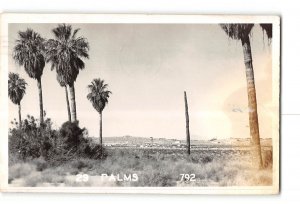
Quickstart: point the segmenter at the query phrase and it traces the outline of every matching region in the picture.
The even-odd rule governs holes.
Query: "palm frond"
[[[14,104],[19,104],[26,92],[26,86],[27,84],[24,79],[20,78],[18,74],[10,72],[9,74],[8,85],[8,95],[11,100]]]
[[[260,24],[261,27],[264,32],[266,32],[268,39],[272,39],[272,24]]]
[[[221,27],[230,38],[238,40],[243,39],[249,35],[254,25],[255,24],[220,24]]]
[[[76,38],[76,36],[77,32],[81,29],[79,28],[78,28],[74,30],[72,37],[72,39]]]
[[[44,67],[45,67],[45,56],[44,58],[45,50],[45,39],[41,37],[41,35],[35,32],[31,29],[29,28],[25,31],[19,31],[18,34],[18,39],[16,40],[16,44],[13,49],[13,58],[17,64],[21,65],[19,66],[24,66],[25,70],[30,77],[36,79],[40,78],[42,76]]]
[[[58,74],[57,73],[56,78],[57,80],[61,87],[67,86],[66,85],[65,81],[64,81],[62,76]]]
[[[103,79],[102,81],[99,77],[98,79],[94,79],[88,86],[89,92],[87,96],[87,98],[92,104],[95,109],[100,113],[102,112],[108,102],[109,95],[113,93],[107,89],[108,85],[106,84],[105,83]]]
[[[65,83],[69,85],[73,84],[76,80],[80,70],[85,69],[85,64],[82,58],[88,58],[89,44],[86,38],[80,37],[76,37],[76,35],[80,29],[75,29],[72,33],[72,25],[60,24],[52,30],[55,37],[55,39],[50,39],[46,44],[46,56],[47,62],[51,62],[51,68],[53,69],[55,68],[57,73],[62,79]]]

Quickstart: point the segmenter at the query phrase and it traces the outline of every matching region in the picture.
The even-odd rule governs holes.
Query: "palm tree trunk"
[[[99,120],[100,124],[99,135],[99,141],[101,149],[102,149],[102,110],[100,113],[100,122]]]
[[[249,36],[247,36],[241,40],[242,42],[244,56],[244,60],[246,71],[247,87],[248,97],[249,119],[250,132],[252,141],[254,148],[254,160],[255,164],[258,168],[262,168],[263,165],[261,153],[261,147],[260,143],[259,126],[258,121],[257,106],[256,93],[254,75],[252,60],[251,48]]]
[[[67,87],[65,84],[64,88],[65,87],[66,101],[67,105],[68,117],[68,121],[71,122],[71,116],[70,107],[68,93]]]
[[[185,110],[186,126],[186,134],[187,150],[187,154],[190,155],[190,139],[189,124],[189,120],[188,105],[186,91],[184,91],[184,96],[185,106]]]
[[[43,111],[44,113],[43,106],[43,102],[42,89],[41,78],[38,78],[37,80],[37,84],[39,92],[39,98],[40,114],[40,123],[41,125],[44,121],[44,115]]]
[[[21,114],[21,105],[19,102],[18,107],[19,121],[19,127],[21,130],[22,125]]]
[[[71,108],[71,122],[76,122],[77,120],[76,107],[75,94],[75,90],[74,83],[71,84],[73,85],[69,85],[70,94]]]

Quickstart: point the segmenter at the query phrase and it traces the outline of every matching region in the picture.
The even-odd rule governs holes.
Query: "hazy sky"
[[[99,116],[86,97],[88,93],[87,85],[95,78],[104,79],[113,93],[103,113],[103,137],[129,135],[147,137],[159,137],[185,139],[185,117],[183,91],[187,91],[189,107],[191,139],[227,138],[232,137],[249,137],[246,82],[241,43],[228,38],[223,30],[218,25],[206,24],[190,25],[184,24],[72,24],[73,28],[81,28],[78,36],[83,36],[87,38],[90,44],[90,59],[86,60],[86,68],[80,72],[75,84],[77,111],[77,116],[80,122],[80,126],[87,128],[91,136],[99,136]],[[252,31],[251,43],[256,84],[261,137],[271,137],[271,121],[273,112],[272,101],[272,71],[271,46],[258,25]],[[18,66],[12,59],[12,50],[19,30],[23,31],[29,27],[40,33],[44,38],[53,38],[52,30],[57,24],[9,24],[9,70],[20,74],[28,84],[27,92],[22,101],[22,110],[23,118],[29,114],[39,117],[38,94],[36,80],[29,78],[22,67]],[[57,127],[67,120],[67,113],[64,88],[60,87],[56,79],[56,72],[51,70],[47,63],[42,78],[44,109]],[[9,119],[17,118],[17,107],[9,101]]]

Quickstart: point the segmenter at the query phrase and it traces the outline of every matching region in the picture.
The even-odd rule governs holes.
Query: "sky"
[[[229,39],[225,32],[216,24],[72,24],[73,28],[80,28],[78,35],[86,37],[90,43],[89,59],[85,60],[85,69],[80,72],[75,83],[77,114],[80,126],[87,128],[90,136],[99,137],[99,115],[87,98],[88,91],[87,86],[95,78],[102,78],[108,85],[108,89],[113,92],[103,113],[103,137],[120,136],[127,135],[145,137],[185,139],[185,124],[184,91],[187,92],[189,109],[191,138],[196,140],[216,138],[223,139],[232,137],[245,138],[250,137],[248,119],[246,80],[242,48],[240,41]],[[260,28],[257,24],[251,32],[251,41],[257,97],[260,134],[262,138],[272,138],[272,117],[276,108],[272,104],[272,46]],[[47,39],[54,38],[52,31],[58,24],[9,24],[9,71],[18,73],[28,84],[26,94],[21,102],[23,119],[27,114],[39,117],[38,89],[36,80],[29,78],[23,67],[18,66],[12,58],[12,52],[18,32],[31,28]],[[56,72],[50,70],[50,65],[46,64],[42,78],[43,100],[46,116],[51,118],[57,129],[68,119],[64,88],[60,87],[56,79]],[[9,121],[18,118],[18,107],[9,101]]]

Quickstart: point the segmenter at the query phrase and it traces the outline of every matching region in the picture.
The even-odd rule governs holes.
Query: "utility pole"
[[[190,155],[190,139],[189,124],[189,120],[188,105],[186,91],[184,91],[184,96],[185,106],[185,110],[186,126],[186,136],[187,150],[187,154]]]

